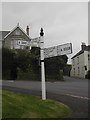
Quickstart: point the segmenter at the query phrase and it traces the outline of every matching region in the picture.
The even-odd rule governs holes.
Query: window
[[[87,70],[87,66],[85,64],[84,68],[85,66],[85,70]]]
[[[78,66],[78,76],[80,73],[80,68]]]
[[[75,59],[73,59],[73,67],[75,64]]]
[[[73,68],[73,73],[75,76],[75,68]]]
[[[11,49],[13,49],[13,41],[11,41]]]
[[[77,64],[79,64],[79,57],[77,57]]]
[[[88,54],[88,60],[90,60],[90,54]]]

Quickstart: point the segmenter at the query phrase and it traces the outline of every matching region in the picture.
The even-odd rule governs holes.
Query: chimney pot
[[[28,27],[27,25],[26,32],[29,37],[29,26]]]
[[[81,49],[84,50],[86,49],[86,44],[83,42],[82,41]]]

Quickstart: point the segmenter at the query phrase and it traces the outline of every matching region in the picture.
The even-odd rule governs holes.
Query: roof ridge
[[[1,31],[0,29],[0,32],[11,32],[8,30],[3,30]]]
[[[19,28],[30,40],[31,38],[31,37],[27,35],[23,29],[18,25],[12,29],[4,38],[4,39],[8,37],[16,28]]]

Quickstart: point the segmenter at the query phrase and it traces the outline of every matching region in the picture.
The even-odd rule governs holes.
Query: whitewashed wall
[[[71,76],[75,77],[84,78],[86,77],[84,76],[88,73],[87,72],[90,68],[90,61],[88,61],[88,54],[90,54],[90,52],[86,51],[83,51],[85,52],[76,57],[72,59],[72,65]],[[85,70],[85,66],[87,66],[87,70]]]

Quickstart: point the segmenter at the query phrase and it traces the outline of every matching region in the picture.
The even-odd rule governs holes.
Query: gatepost
[[[42,100],[46,100],[46,91],[45,78],[45,74],[44,61],[44,35],[43,28],[41,28],[40,35],[40,49],[41,63],[41,76],[42,84],[41,82],[42,86]]]

